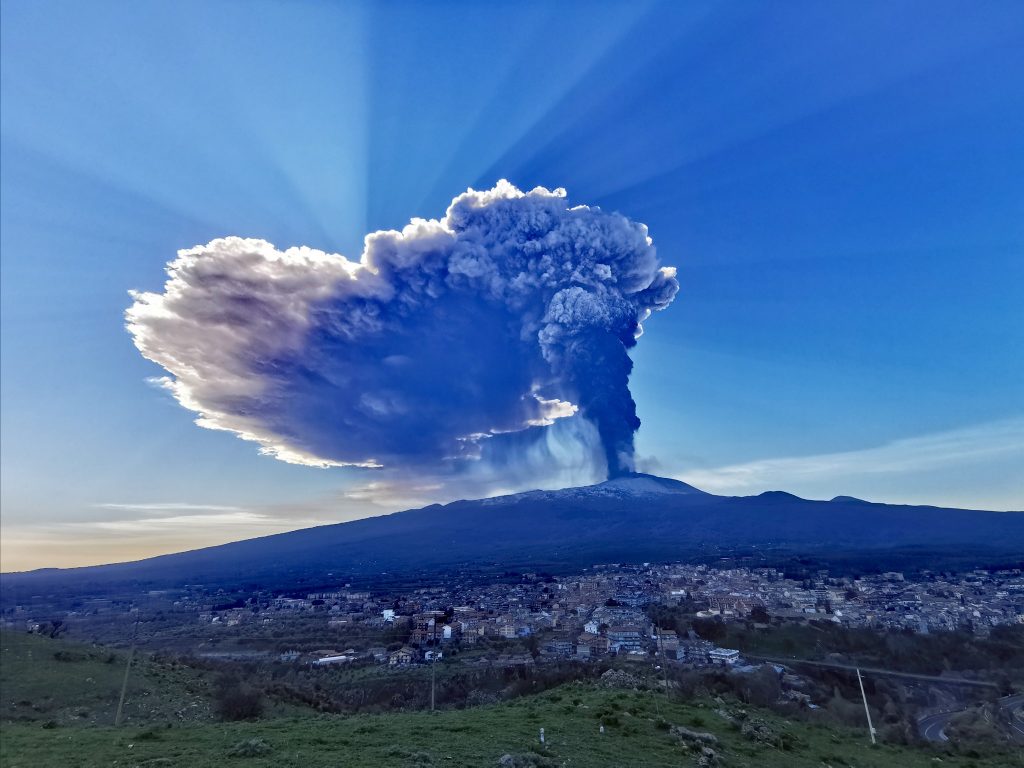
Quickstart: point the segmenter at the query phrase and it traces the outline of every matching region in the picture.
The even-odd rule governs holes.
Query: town
[[[703,564],[597,565],[566,577],[526,572],[487,583],[466,583],[455,578],[450,584],[399,591],[379,591],[348,584],[307,594],[231,593],[194,584],[179,591],[150,592],[144,596],[82,599],[59,611],[45,604],[12,606],[5,611],[4,626],[31,631],[74,630],[74,634],[113,644],[127,640],[126,612],[137,616],[143,628],[140,637],[153,648],[172,647],[206,658],[265,660],[321,666],[366,661],[400,667],[442,659],[447,652],[489,649],[491,653],[468,653],[476,662],[510,665],[569,659],[585,662],[610,657],[732,667],[744,662],[740,650],[716,645],[711,627],[733,624],[757,626],[826,622],[837,627],[908,631],[923,634],[960,629],[984,638],[994,626],[1024,623],[1024,574],[1020,569],[972,570],[957,574],[922,571],[910,577],[898,572],[832,578],[825,569],[798,580],[774,568],[718,568]],[[652,620],[652,606],[686,609],[698,628],[682,634]],[[342,647],[317,647],[335,636]],[[285,638],[296,647],[279,647]]]
[[[650,692],[661,691],[676,701],[733,701],[767,709],[790,721],[862,727],[865,701],[880,718],[879,737],[890,743],[986,738],[1015,743],[1024,739],[1016,716],[1024,615],[1024,570],[1016,568],[841,574],[814,567],[743,567],[679,562],[595,565],[560,575],[540,572],[454,573],[402,586],[348,581],[302,590],[233,589],[193,584],[178,589],[75,597],[44,595],[4,609],[2,623],[8,647],[41,653],[49,646],[58,662],[95,656],[109,664],[118,649],[142,653],[148,667],[193,681],[172,712],[175,719],[202,719],[212,708],[223,720],[247,719],[305,711],[351,714],[475,708],[531,696],[569,684]],[[23,707],[14,699],[7,709],[21,717]],[[24,645],[35,634],[43,645]]]

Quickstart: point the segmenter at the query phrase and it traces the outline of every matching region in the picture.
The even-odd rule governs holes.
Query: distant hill
[[[679,481],[633,473],[591,486],[552,491],[534,491],[480,500],[466,500],[333,525],[323,526],[134,562],[84,568],[3,575],[2,586],[6,603],[20,594],[72,588],[77,591],[112,588],[118,585],[154,588],[187,584],[258,584],[269,587],[309,584],[330,574],[362,580],[393,580],[418,573],[442,573],[457,569],[505,570],[522,569],[559,571],[604,562],[634,562],[692,558],[712,559],[737,552],[843,558],[858,554],[875,563],[885,556],[913,554],[1022,558],[1024,551],[1024,512],[994,512],[874,503],[841,496],[829,501],[811,501],[778,491],[745,497],[714,496]]]

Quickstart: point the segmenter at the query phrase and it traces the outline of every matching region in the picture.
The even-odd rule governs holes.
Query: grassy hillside
[[[924,768],[1024,768],[1024,757],[984,746],[979,753],[948,754],[926,747],[869,746],[864,730],[787,721],[771,713],[751,709],[744,715],[735,702],[670,700],[661,692],[602,688],[594,682],[575,682],[541,693],[478,708],[349,716],[316,714],[282,715],[300,710],[276,704],[265,719],[249,722],[217,722],[211,714],[211,674],[137,655],[129,689],[123,726],[112,727],[126,655],[93,646],[11,632],[0,633],[0,764],[5,768],[52,766],[294,766],[301,768],[352,766],[497,766],[505,754],[510,766],[579,766],[585,768],[700,765],[702,747],[709,746],[716,754],[706,765],[728,768],[789,768],[833,766]],[[711,735],[701,744],[672,730],[677,726]],[[543,726],[548,741],[542,747],[537,736]]]
[[[293,766],[303,768],[350,766],[498,766],[504,754],[514,757],[505,764],[524,766],[580,766],[596,768],[629,766],[672,767],[698,765],[699,747],[689,747],[669,729],[673,724],[714,735],[717,761],[709,764],[739,768],[789,768],[833,766],[927,768],[1006,768],[1024,765],[1024,758],[1007,753],[978,756],[951,756],[924,748],[870,747],[863,732],[791,723],[760,711],[749,715],[765,726],[757,731],[763,741],[751,738],[716,712],[719,703],[671,703],[660,693],[601,689],[591,684],[573,683],[533,697],[476,709],[345,717],[322,715],[254,722],[180,725],[161,727],[44,727],[38,723],[4,724],[0,760],[6,768],[36,768],[41,765],[111,766]],[[538,741],[539,728],[545,728],[547,743],[543,748]]]
[[[6,723],[26,723],[56,725],[112,725],[125,669],[126,653],[62,640],[54,640],[21,632],[5,631],[0,634],[0,722]],[[207,683],[192,670],[182,666],[157,663],[144,654],[135,654],[123,715],[125,723],[209,721],[210,709]]]

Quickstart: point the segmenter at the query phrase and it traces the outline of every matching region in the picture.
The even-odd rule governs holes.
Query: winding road
[[[918,719],[918,730],[922,737],[929,741],[936,742],[949,741],[944,731],[951,718],[967,710],[959,710],[935,713]],[[1024,744],[1024,721],[1017,710],[1024,705],[1024,693],[1004,697],[998,700],[999,707],[1010,715],[1010,731],[1016,742]]]
[[[860,666],[860,671],[865,674],[892,676],[966,687],[976,687],[995,688],[995,683],[945,676],[927,675]],[[924,739],[933,742],[942,742],[949,741],[944,730],[953,717],[967,710],[966,706],[960,709],[938,712],[918,718],[918,731]],[[999,706],[1008,716],[1010,734],[1017,743],[1024,744],[1024,694],[1014,694],[997,700]],[[746,658],[780,664],[784,666],[799,664],[855,671],[859,668],[855,665],[799,659],[794,657],[774,657],[746,653]]]

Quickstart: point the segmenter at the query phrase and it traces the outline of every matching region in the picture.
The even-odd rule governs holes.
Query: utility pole
[[[656,659],[659,655],[661,659],[660,670],[663,678],[665,695],[667,700],[669,693],[664,645],[662,633],[662,629],[655,624],[657,647]],[[656,715],[659,719],[661,718],[660,707],[658,699],[656,695],[653,700],[655,705]],[[655,672],[658,672],[658,665],[655,665]]]
[[[658,641],[659,649],[662,661],[662,667],[664,686],[667,699],[669,696],[669,685],[667,675],[667,658],[665,652],[662,629],[657,627],[658,635]]]
[[[114,723],[115,727],[121,724],[123,709],[129,677],[131,667],[135,650],[138,625],[140,617],[138,613],[138,609],[136,609],[136,619],[133,629],[130,648],[128,656],[121,690]]]
[[[434,665],[436,661],[436,652],[432,656],[430,665],[431,671],[431,711],[435,711],[435,672]]]
[[[857,667],[856,672],[866,715],[871,743],[876,745],[875,730],[872,724],[870,713],[868,705],[861,675],[859,668]]]
[[[433,627],[433,633],[431,657],[430,670],[431,668],[431,712],[435,711],[435,677],[436,649],[436,618],[435,616]]]

